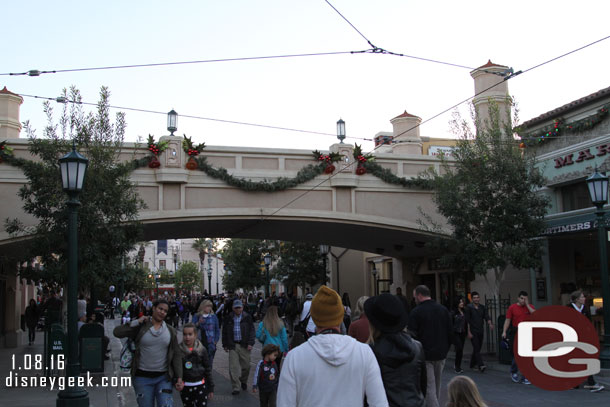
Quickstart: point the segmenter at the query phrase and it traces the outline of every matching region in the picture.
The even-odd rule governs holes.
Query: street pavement
[[[546,391],[531,385],[515,384],[510,379],[509,366],[496,363],[490,356],[485,356],[488,368],[484,374],[474,370],[465,369],[463,374],[469,376],[476,382],[483,397],[489,407],[570,406],[586,407],[591,406],[610,406],[610,377],[598,377],[598,381],[606,386],[607,390],[597,393],[591,393],[584,389],[559,392]],[[7,388],[6,379],[11,371],[13,354],[18,366],[26,354],[43,354],[43,332],[37,332],[35,345],[0,349],[0,407],[55,406],[58,391],[36,387],[30,388]],[[214,363],[215,396],[210,406],[244,407],[259,406],[257,395],[250,393],[254,368],[260,357],[261,345],[257,343],[251,354],[251,367],[248,391],[232,397],[228,369],[228,354],[221,349],[217,351]],[[95,385],[87,388],[91,407],[131,407],[136,405],[134,392],[132,386],[103,388]],[[121,341],[112,335],[113,328],[120,322],[116,320],[106,320],[105,328],[106,334],[111,340],[110,345],[113,357],[105,363],[105,377],[128,377],[127,373],[120,371],[118,358],[122,347]],[[447,399],[446,384],[456,375],[453,370],[453,359],[448,359],[443,373],[441,405],[445,406]],[[23,372],[13,371],[13,375],[34,376],[37,371]],[[182,406],[178,392],[174,392],[175,406]],[[469,358],[467,346],[463,366],[467,366]],[[95,383],[99,383],[100,374],[94,375]],[[324,389],[312,389],[312,391],[324,391]]]
[[[44,340],[43,332],[36,332],[36,340],[32,346],[25,345],[17,348],[0,348],[0,407],[32,407],[55,406],[58,390],[38,387],[20,388],[8,387],[6,382],[11,372],[20,376],[40,376],[42,372],[37,370],[24,371],[12,370],[12,361],[14,356],[16,366],[23,365],[24,355],[42,355]],[[120,371],[119,364],[119,357],[122,346],[121,340],[112,336],[112,331],[116,325],[120,323],[120,319],[105,320],[105,333],[110,339],[111,358],[105,362],[104,374],[94,374],[94,386],[85,388],[89,392],[90,407],[132,407],[137,405],[134,391],[131,386],[105,387],[99,386],[100,376],[113,377],[129,377],[129,373]],[[211,406],[244,407],[259,407],[258,395],[251,392],[251,384],[255,365],[260,357],[261,344],[257,344],[252,352],[250,378],[248,391],[235,396],[231,395],[231,385],[228,372],[228,354],[221,349],[216,353],[213,375],[215,386],[214,400],[207,404]],[[178,391],[174,391],[174,406],[182,406]],[[181,341],[181,332],[178,337]]]

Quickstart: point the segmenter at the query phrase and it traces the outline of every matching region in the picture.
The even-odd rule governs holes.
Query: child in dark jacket
[[[277,390],[279,382],[279,368],[275,361],[279,354],[280,350],[278,346],[271,344],[269,344],[263,347],[262,354],[263,358],[257,365],[254,377],[253,390],[254,393],[259,391],[260,407],[276,407],[276,402]]]
[[[183,384],[180,385],[176,384],[176,389],[181,392],[181,397],[184,407],[202,407],[207,405],[207,399],[213,399],[214,385],[207,350],[197,338],[197,329],[195,325],[191,323],[186,323],[183,328],[183,341],[180,345],[183,373]]]

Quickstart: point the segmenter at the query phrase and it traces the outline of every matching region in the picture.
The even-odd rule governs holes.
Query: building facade
[[[525,154],[535,154],[538,167],[547,179],[546,187],[540,192],[548,196],[550,202],[545,229],[542,235],[545,251],[540,269],[531,271],[531,286],[532,296],[538,306],[569,303],[569,294],[577,289],[584,290],[587,297],[587,306],[591,307],[594,323],[599,331],[603,319],[595,311],[603,305],[602,296],[599,247],[595,209],[592,203],[585,180],[597,170],[607,175],[610,168],[610,117],[608,113],[610,106],[610,86],[543,114],[522,124],[519,130]]]

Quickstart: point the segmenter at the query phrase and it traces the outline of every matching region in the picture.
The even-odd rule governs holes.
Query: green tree
[[[513,135],[513,127],[510,121],[503,122],[498,107],[492,104],[489,110],[489,120],[484,123],[476,121],[474,133],[471,124],[456,113],[452,126],[459,139],[451,154],[453,159],[441,156],[441,173],[432,173],[435,187],[435,200],[439,213],[444,216],[452,231],[449,239],[439,241],[444,253],[442,260],[457,269],[471,271],[485,276],[487,281],[488,271],[492,270],[496,281],[491,287],[497,296],[508,265],[523,269],[538,265],[541,257],[541,242],[537,238],[543,229],[543,220],[548,204],[548,199],[537,191],[544,185],[544,178],[535,166],[535,157],[522,154]],[[423,224],[438,231],[439,227],[428,215]]]
[[[223,277],[223,286],[228,290],[235,290],[239,288],[243,288],[247,290],[253,290],[265,284],[264,266],[261,266],[263,252],[266,251],[265,246],[261,240],[245,239],[230,239],[225,245],[222,252],[223,258],[227,269],[231,270],[231,275],[225,274]]]
[[[196,263],[191,261],[188,261],[181,263],[177,271],[174,276],[175,282],[175,288],[177,293],[184,291],[189,293],[192,291],[202,291],[202,275]]]
[[[312,286],[325,282],[327,277],[319,250],[319,245],[301,242],[283,242],[280,246],[279,253],[280,258],[274,270],[276,278],[284,282],[287,287],[291,287],[298,286],[303,288],[307,286]]]
[[[21,167],[29,182],[19,190],[24,211],[39,221],[33,228],[27,228],[17,220],[6,219],[5,228],[11,235],[30,235],[30,240],[23,261],[40,256],[44,265],[42,270],[31,270],[23,277],[38,281],[65,283],[66,277],[67,243],[67,194],[62,191],[58,159],[68,152],[74,142],[81,153],[90,160],[83,189],[79,197],[80,202],[78,231],[79,239],[79,281],[81,286],[87,285],[91,288],[100,284],[117,283],[121,274],[121,257],[132,249],[141,236],[141,226],[137,219],[138,211],[145,206],[129,179],[132,165],[119,163],[125,128],[125,117],[123,113],[118,113],[113,123],[110,118],[109,107],[109,90],[102,87],[96,113],[85,113],[80,103],[81,95],[73,86],[68,92],[65,88],[62,96],[77,103],[65,104],[57,124],[54,120],[53,110],[49,102],[45,102],[43,107],[48,119],[42,138],[38,138],[34,130],[27,121],[24,127],[29,139],[29,151],[37,160],[14,159],[14,164]]]

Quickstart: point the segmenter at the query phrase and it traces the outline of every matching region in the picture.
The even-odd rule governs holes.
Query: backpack
[[[135,342],[129,337],[123,346],[123,347],[120,353],[120,368],[125,371],[130,370],[132,365],[133,359],[135,352]]]
[[[295,299],[290,299],[287,304],[285,310],[285,315],[290,318],[294,318],[298,313],[298,307],[297,303]]]
[[[294,327],[294,331],[299,332],[306,336],[306,332],[307,326],[309,322],[310,318],[310,313],[308,313],[303,321],[301,321]]]

